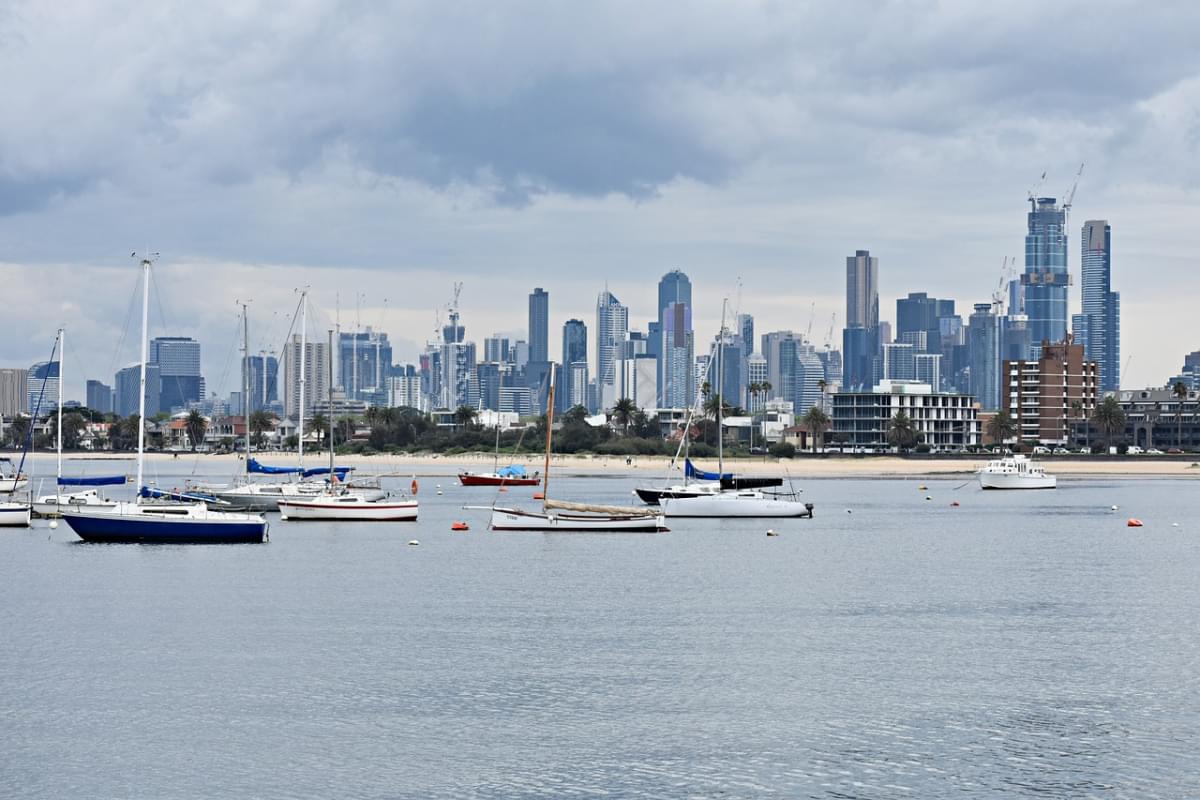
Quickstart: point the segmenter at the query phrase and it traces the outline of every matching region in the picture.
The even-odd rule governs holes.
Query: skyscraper
[[[131,416],[139,413],[139,399],[138,392],[141,380],[141,364],[134,364],[117,372],[114,379],[114,411],[120,416]],[[150,419],[161,411],[159,403],[161,388],[160,367],[156,364],[146,364],[145,410],[145,418]]]
[[[544,362],[549,360],[548,354],[549,322],[549,294],[538,286],[528,297],[528,338],[530,350],[529,360],[535,362]]]
[[[111,387],[97,380],[89,379],[86,383],[86,407],[93,411],[106,414],[113,412],[113,392]]]
[[[974,311],[970,317],[968,330],[970,391],[985,410],[997,410],[1000,406],[1000,382],[1001,374],[999,320],[989,302],[974,305]]]
[[[59,401],[59,391],[60,362],[56,360],[49,362],[40,362],[31,366],[27,374],[27,407],[30,413],[36,412],[42,416],[49,411],[57,408]]]
[[[905,298],[898,299],[896,303],[896,341],[913,343],[917,352],[940,353],[940,319],[955,316],[955,301],[929,297],[926,293],[911,293]],[[913,336],[924,332],[924,337]]]
[[[315,404],[327,401],[329,361],[330,355],[328,342],[307,340],[302,351],[300,334],[294,334],[284,346],[281,360],[283,375],[283,405],[286,416],[297,422],[301,412],[300,393],[300,372],[302,357],[304,361],[304,397],[303,412],[306,419],[311,419]]]
[[[880,344],[878,298],[878,258],[870,256],[869,250],[857,250],[854,256],[846,258],[846,321],[843,333],[843,386],[849,390],[869,388],[873,381],[873,370],[878,357]]]
[[[1120,387],[1120,294],[1111,290],[1111,226],[1104,220],[1089,220],[1084,223],[1082,230],[1081,261],[1082,269],[1082,314],[1086,323],[1086,336],[1081,338],[1077,330],[1077,341],[1085,346],[1086,359],[1098,363],[1100,391],[1115,391]]]
[[[169,411],[185,408],[188,404],[202,400],[205,395],[205,383],[201,373],[201,352],[200,343],[190,337],[158,337],[150,341],[149,363],[159,366],[162,395],[158,403],[160,410]]]
[[[568,365],[577,362],[587,362],[587,331],[586,324],[580,319],[570,319],[565,322],[563,328],[562,350],[561,363]]]
[[[609,407],[619,398],[611,397],[615,383],[614,361],[620,357],[628,330],[628,309],[610,292],[605,290],[597,297],[597,320],[595,332],[596,348],[596,368],[595,379],[600,394],[598,401],[604,409]],[[604,387],[609,387],[606,395]]]
[[[279,373],[279,362],[275,356],[263,353],[257,356],[248,356],[245,360],[248,389],[248,411],[252,413],[269,407],[278,402]]]
[[[687,408],[693,404],[696,394],[694,339],[690,304],[685,301],[671,301],[663,310],[662,355],[660,370],[661,380],[658,388],[663,408]]]
[[[28,370],[17,368],[2,368],[0,372],[0,415],[9,417],[28,412]]]
[[[510,347],[509,338],[496,334],[483,340],[484,354],[483,362],[503,363],[509,361],[510,353]]]
[[[386,333],[376,332],[369,326],[362,331],[339,334],[338,347],[339,381],[348,399],[365,401],[370,405],[383,405],[387,402],[388,380],[392,365],[392,348]]]
[[[1031,337],[1031,357],[1037,359],[1043,341],[1053,343],[1061,342],[1067,334],[1068,310],[1068,288],[1070,281],[1067,265],[1067,239],[1065,233],[1065,210],[1059,208],[1054,197],[1030,198],[1031,208],[1028,214],[1028,232],[1025,238],[1025,271],[1021,278],[1024,289],[1024,310],[1028,318]]]

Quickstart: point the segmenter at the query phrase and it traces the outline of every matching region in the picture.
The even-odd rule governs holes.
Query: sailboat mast
[[[328,370],[328,386],[327,390],[328,404],[328,410],[329,464],[329,485],[332,492],[335,479],[334,464],[335,460],[334,445],[333,381],[333,365],[332,358],[327,358]],[[328,334],[329,340],[329,352],[333,352],[334,335],[331,329]]]
[[[543,510],[545,510],[545,503],[548,496],[548,487],[550,474],[552,431],[554,412],[555,383],[553,375],[554,371],[551,367],[547,407],[547,416],[545,458],[543,477]]]
[[[299,361],[299,400],[298,423],[298,457],[300,465],[303,466],[304,420],[306,393],[306,369],[305,365],[307,352],[306,327],[307,289],[301,293],[301,339]]]
[[[723,459],[723,432],[722,428],[723,416],[723,398],[721,394],[723,374],[723,347],[725,335],[725,308],[728,302],[727,298],[723,304],[721,325],[717,345],[717,375],[716,379],[717,385],[717,412],[716,416],[717,424],[718,452],[718,480],[724,474]]]
[[[63,442],[62,421],[64,386],[64,368],[65,334],[64,328],[60,328],[58,332],[59,342],[59,360],[57,426],[57,478],[62,479],[62,446]]]
[[[243,356],[242,371],[242,399],[245,435],[245,451],[244,456],[245,476],[249,478],[250,441],[250,410],[248,350],[248,304],[242,301],[243,331],[242,352]],[[265,375],[265,359],[264,359],[263,370]]]
[[[148,304],[151,260],[147,257],[142,259],[141,264],[143,275],[143,292],[141,342],[141,352],[139,402],[138,454],[137,467],[137,491],[140,492],[143,485],[145,430],[146,425],[145,418],[146,377],[148,353]]]

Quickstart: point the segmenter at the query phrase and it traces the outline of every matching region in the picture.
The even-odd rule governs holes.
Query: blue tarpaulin
[[[730,480],[733,478],[733,473],[729,473],[723,474],[706,472],[698,470],[688,458],[685,462],[685,473],[686,477],[709,481]]]
[[[125,476],[102,476],[98,477],[58,477],[57,484],[61,486],[97,486],[120,485],[125,484],[127,480]]]
[[[298,474],[303,472],[303,468],[299,467],[279,467],[263,465],[254,458],[250,458],[248,462],[248,472],[262,474],[271,474],[275,475],[290,474]]]
[[[498,470],[497,475],[501,477],[512,478],[525,478],[527,473],[523,465],[509,465]]]
[[[331,470],[327,467],[307,469],[302,472],[302,477],[310,477],[318,475],[327,475]],[[335,467],[335,472],[339,481],[344,481],[346,474],[353,469],[350,467]]]

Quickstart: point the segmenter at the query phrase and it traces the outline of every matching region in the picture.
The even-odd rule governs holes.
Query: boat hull
[[[9,494],[23,490],[27,487],[27,480],[23,478],[0,478],[0,494]]]
[[[639,499],[649,505],[661,505],[662,500],[696,497],[714,493],[719,491],[719,486],[714,484],[709,485],[697,484],[690,487],[684,486],[665,487],[655,488],[639,487],[634,490]]]
[[[174,518],[149,514],[125,514],[117,512],[84,512],[64,509],[63,519],[83,541],[101,543],[198,544],[260,543],[266,540],[269,525],[261,519],[225,520],[215,518]]]
[[[360,504],[341,504],[333,502],[298,500],[280,500],[279,505],[281,519],[288,521],[417,521],[419,506],[417,501],[390,503],[365,502]]]
[[[507,508],[493,508],[490,525],[492,530],[502,531],[619,532],[667,532],[667,528],[663,515],[628,516],[618,515],[593,515],[562,513],[539,513]]]
[[[32,509],[37,516],[43,518],[54,518],[62,516],[63,510],[83,507],[95,510],[115,510],[117,502],[103,500],[95,490],[88,491],[65,494],[43,496],[34,501]]]
[[[981,488],[989,490],[1018,490],[1055,489],[1057,484],[1056,476],[1049,475],[1035,476],[1025,475],[980,473],[979,480]]]
[[[530,477],[520,478],[503,477],[495,475],[460,473],[458,476],[462,486],[535,486],[540,485],[542,479]]]
[[[31,513],[29,506],[18,503],[0,503],[0,527],[27,527],[30,525]]]
[[[720,494],[684,498],[666,499],[662,502],[663,514],[669,518],[689,517],[700,518],[812,518],[814,505],[788,499],[757,496],[742,496],[731,494]]]

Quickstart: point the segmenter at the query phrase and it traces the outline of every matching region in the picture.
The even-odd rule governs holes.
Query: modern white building
[[[300,413],[300,386],[301,358],[304,358],[304,416],[311,419],[313,406],[328,396],[329,348],[325,341],[308,341],[304,343],[302,357],[301,336],[295,333],[284,346],[281,362],[283,377],[283,399],[285,415],[294,419],[298,418]]]
[[[888,434],[891,421],[901,410],[908,416],[919,437],[919,443],[941,450],[957,450],[981,444],[981,427],[975,398],[969,395],[937,392],[929,384],[912,381],[883,381],[867,392],[839,392],[833,395],[832,433],[840,444],[850,447],[877,450],[889,449]]]

